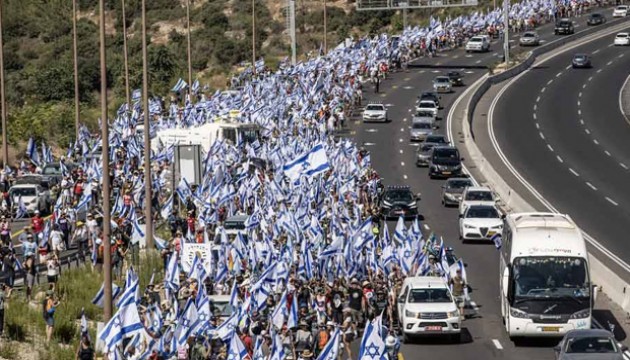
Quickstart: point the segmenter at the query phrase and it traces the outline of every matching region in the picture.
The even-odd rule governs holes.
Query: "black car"
[[[452,146],[438,146],[433,148],[430,160],[429,169],[429,177],[433,179],[434,178],[441,177],[446,178],[454,176],[461,176],[462,172],[462,167],[460,154],[457,148]]]
[[[463,80],[463,76],[460,72],[456,71],[449,71],[447,74],[451,82],[452,86],[462,86],[464,85]]]
[[[606,20],[605,16],[599,13],[593,13],[591,14],[590,14],[587,20],[587,25],[591,26],[605,24]]]
[[[443,186],[442,184],[442,199],[441,201],[444,206],[456,206],[460,204],[461,198],[463,192],[466,187],[473,186],[472,180],[468,178],[458,177],[449,178]]]
[[[574,27],[572,21],[569,19],[563,18],[565,19],[561,19],[556,22],[554,30],[554,34],[558,35],[563,34],[567,35],[568,34],[574,34]]]
[[[575,54],[572,60],[572,67],[575,68],[588,68],[592,67],[591,61],[588,55],[584,54]]]
[[[423,92],[420,96],[419,98],[419,102],[425,100],[430,100],[434,101],[436,105],[440,108],[441,108],[440,103],[440,96],[435,92]]]
[[[412,192],[409,186],[387,186],[384,190],[379,200],[381,215],[384,219],[396,219],[401,216],[406,219],[418,217],[417,201],[421,199]]]

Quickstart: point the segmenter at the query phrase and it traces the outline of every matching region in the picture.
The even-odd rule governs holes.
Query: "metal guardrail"
[[[356,6],[358,11],[373,10],[390,10],[409,9],[432,8],[452,7],[473,6],[478,6],[478,0],[357,0]]]

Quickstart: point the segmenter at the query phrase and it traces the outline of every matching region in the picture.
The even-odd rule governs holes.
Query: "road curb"
[[[603,32],[607,33],[622,30],[617,28],[627,26],[627,20],[611,22],[597,28],[584,30],[572,36],[563,38],[531,51],[525,61],[511,68],[500,74],[491,76],[486,75],[471,86],[471,94],[465,107],[461,125],[462,130],[461,137],[471,162],[484,179],[483,184],[491,187],[500,197],[503,210],[522,212],[533,211],[537,209],[516,192],[498,173],[485,157],[475,142],[475,138],[472,129],[472,123],[476,106],[492,86],[519,75],[527,70],[536,62],[537,58],[572,42],[592,35],[594,40],[606,35],[598,36]],[[630,311],[630,284],[625,281],[607,266],[591,252],[589,253],[592,281],[600,286],[613,302],[626,311]],[[464,93],[457,99],[448,115],[449,137],[453,139],[450,128],[451,119],[458,105],[468,94]],[[597,242],[585,232],[585,237],[589,243]],[[547,204],[542,203],[545,207],[550,208]]]

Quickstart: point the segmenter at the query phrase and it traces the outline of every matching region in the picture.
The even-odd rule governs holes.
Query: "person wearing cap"
[[[451,286],[452,292],[454,298],[458,307],[461,320],[465,320],[464,311],[466,297],[467,287],[468,286],[466,282],[462,276],[462,270],[458,268],[456,271],[456,275],[452,277],[449,281],[449,285]]]
[[[359,323],[361,319],[361,315],[366,308],[366,305],[364,299],[363,290],[359,282],[356,278],[353,278],[350,283],[350,286],[348,290],[348,307],[351,309],[354,322]]]
[[[44,221],[40,216],[39,210],[35,210],[34,215],[31,219],[31,226],[35,234],[38,234],[42,232],[44,228]]]
[[[312,333],[309,328],[308,324],[303,319],[299,324],[297,332],[295,334],[295,353],[300,354],[307,349],[311,349],[313,345],[313,337]]]
[[[309,360],[313,358],[313,353],[308,349],[307,349],[303,351],[298,358],[300,360]]]
[[[69,221],[68,216],[65,210],[63,210],[57,220],[57,224],[58,228],[61,233],[65,249],[69,249],[70,248],[69,244],[70,236],[70,225]]]

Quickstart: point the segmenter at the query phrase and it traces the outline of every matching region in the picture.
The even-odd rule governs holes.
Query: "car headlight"
[[[448,318],[459,317],[459,312],[458,310],[454,310],[456,311],[447,312],[447,316]]]
[[[416,318],[418,314],[418,313],[413,312],[408,310],[405,310],[405,317]]]
[[[510,314],[512,317],[521,318],[527,319],[530,318],[529,314],[516,308],[510,308]]]
[[[493,226],[492,229],[502,229],[502,225],[496,225],[498,226]]]
[[[386,207],[391,207],[392,205],[392,204],[386,201],[383,201],[383,206]]]
[[[570,317],[570,319],[581,319],[589,317],[591,314],[590,309],[588,308],[581,310],[572,314]]]
[[[415,208],[417,207],[417,203],[415,201],[408,204],[409,209],[410,208]]]
[[[464,228],[469,229],[475,229],[476,227],[472,225],[466,224],[464,224]]]
[[[455,194],[450,193],[446,193],[444,194],[445,196],[446,197],[450,199],[455,200],[456,198]]]

